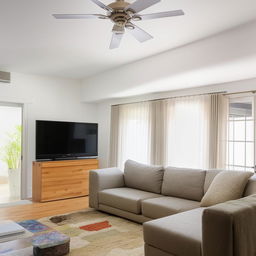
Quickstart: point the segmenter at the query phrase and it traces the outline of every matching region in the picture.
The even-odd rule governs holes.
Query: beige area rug
[[[71,238],[71,249],[70,256],[144,256],[144,246],[142,230],[142,225],[117,217],[92,210],[88,210],[86,211],[76,212],[64,215],[39,219],[38,221],[43,224],[58,231],[67,235]],[[5,245],[5,252],[1,250],[1,245],[0,248],[0,256],[4,255],[13,256],[32,256],[32,248],[30,243],[23,241],[24,245],[17,250],[8,250]]]
[[[78,212],[52,218],[39,219],[40,222],[61,232],[71,237],[71,251],[70,255],[75,256],[144,256],[144,251],[143,246],[144,246],[142,230],[142,225],[137,224],[127,220],[92,210],[87,210],[89,211]]]

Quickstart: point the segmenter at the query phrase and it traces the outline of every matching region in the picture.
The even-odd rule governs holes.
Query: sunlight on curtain
[[[117,166],[123,169],[124,162],[129,159],[144,163],[177,167],[200,168],[225,168],[227,112],[228,102],[225,96],[221,95],[213,94],[211,95],[204,95],[183,97],[115,106],[112,105],[111,120],[110,167]]]
[[[228,109],[229,105],[228,98],[225,96],[220,94],[211,95],[211,99],[210,122],[210,131],[209,135],[210,137],[209,160],[209,164],[208,168],[215,169],[226,169],[226,157],[227,135],[227,130],[228,122],[227,124],[229,110]]]
[[[210,99],[210,95],[203,96],[196,96],[177,98],[166,100],[167,116],[166,115],[167,120],[166,149],[166,161],[165,165],[168,165],[177,167],[200,168],[208,168],[209,160],[209,137]]]
[[[123,168],[124,162],[128,159],[130,159],[144,163],[150,163],[151,147],[151,102],[142,102],[133,104],[121,105],[119,108],[119,125],[118,152],[117,163],[118,167]]]

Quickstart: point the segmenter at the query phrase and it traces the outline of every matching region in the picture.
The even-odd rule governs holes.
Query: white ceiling
[[[183,9],[186,15],[179,17],[137,22],[141,27],[154,36],[153,40],[141,44],[129,35],[125,36],[119,50],[108,50],[111,37],[112,22],[105,20],[54,20],[51,13],[104,13],[104,11],[88,0],[0,0],[0,70],[7,70],[11,71],[74,78],[84,78],[161,52],[176,47],[207,37],[247,22],[256,19],[256,0],[163,0],[158,4],[148,9],[144,13]],[[108,0],[101,0],[106,4],[113,2]]]

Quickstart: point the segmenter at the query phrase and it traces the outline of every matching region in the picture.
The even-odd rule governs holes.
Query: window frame
[[[252,105],[252,116],[250,117],[246,116],[240,116],[239,119],[234,116],[228,116],[227,119],[228,124],[227,127],[227,137],[226,164],[226,169],[231,170],[250,171],[255,172],[255,117],[255,107],[254,109],[255,103],[255,98],[251,95],[238,95],[235,97],[229,98],[229,105],[232,103],[237,102],[241,103],[250,101]],[[244,145],[244,165],[235,164],[235,147],[237,143],[243,143]],[[244,122],[244,140],[236,140],[235,137],[235,123],[237,122]],[[253,145],[253,162],[252,166],[247,165],[247,158],[248,160],[247,151],[247,146],[251,144],[252,143]],[[247,130],[248,130],[247,126],[248,122],[252,122],[253,124],[253,140],[247,140]],[[230,125],[231,121],[233,123],[232,127],[233,129],[232,133],[233,135],[231,140],[230,136]],[[230,161],[230,144],[232,144],[232,161]]]

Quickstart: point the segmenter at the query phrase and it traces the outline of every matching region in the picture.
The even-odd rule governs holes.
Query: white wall
[[[16,73],[12,73],[12,80],[11,84],[0,83],[0,102],[24,103],[25,131],[25,147],[24,157],[25,166],[24,170],[25,178],[25,192],[26,196],[31,197],[32,186],[31,184],[32,162],[35,158],[35,120],[41,119],[44,120],[59,120],[70,121],[93,122],[97,122],[97,109],[95,105],[91,104],[86,104],[81,102],[81,86],[80,82],[73,80],[55,78],[20,74]]]
[[[99,151],[100,167],[103,168],[108,167],[110,142],[110,135],[111,113],[111,105],[142,101],[156,99],[161,99],[171,97],[183,96],[217,92],[225,92],[229,93],[249,91],[256,90],[256,77],[255,79],[245,80],[229,83],[200,87],[182,90],[173,91],[161,93],[150,94],[137,97],[125,98],[123,99],[109,100],[98,104],[98,121],[100,129],[99,130]]]
[[[83,80],[83,100],[88,102],[92,101],[108,99],[118,97],[124,97],[141,94],[163,91],[175,90],[180,89],[233,81],[252,78],[256,77],[256,46],[256,21],[255,21],[214,36],[156,55],[118,68]]]

